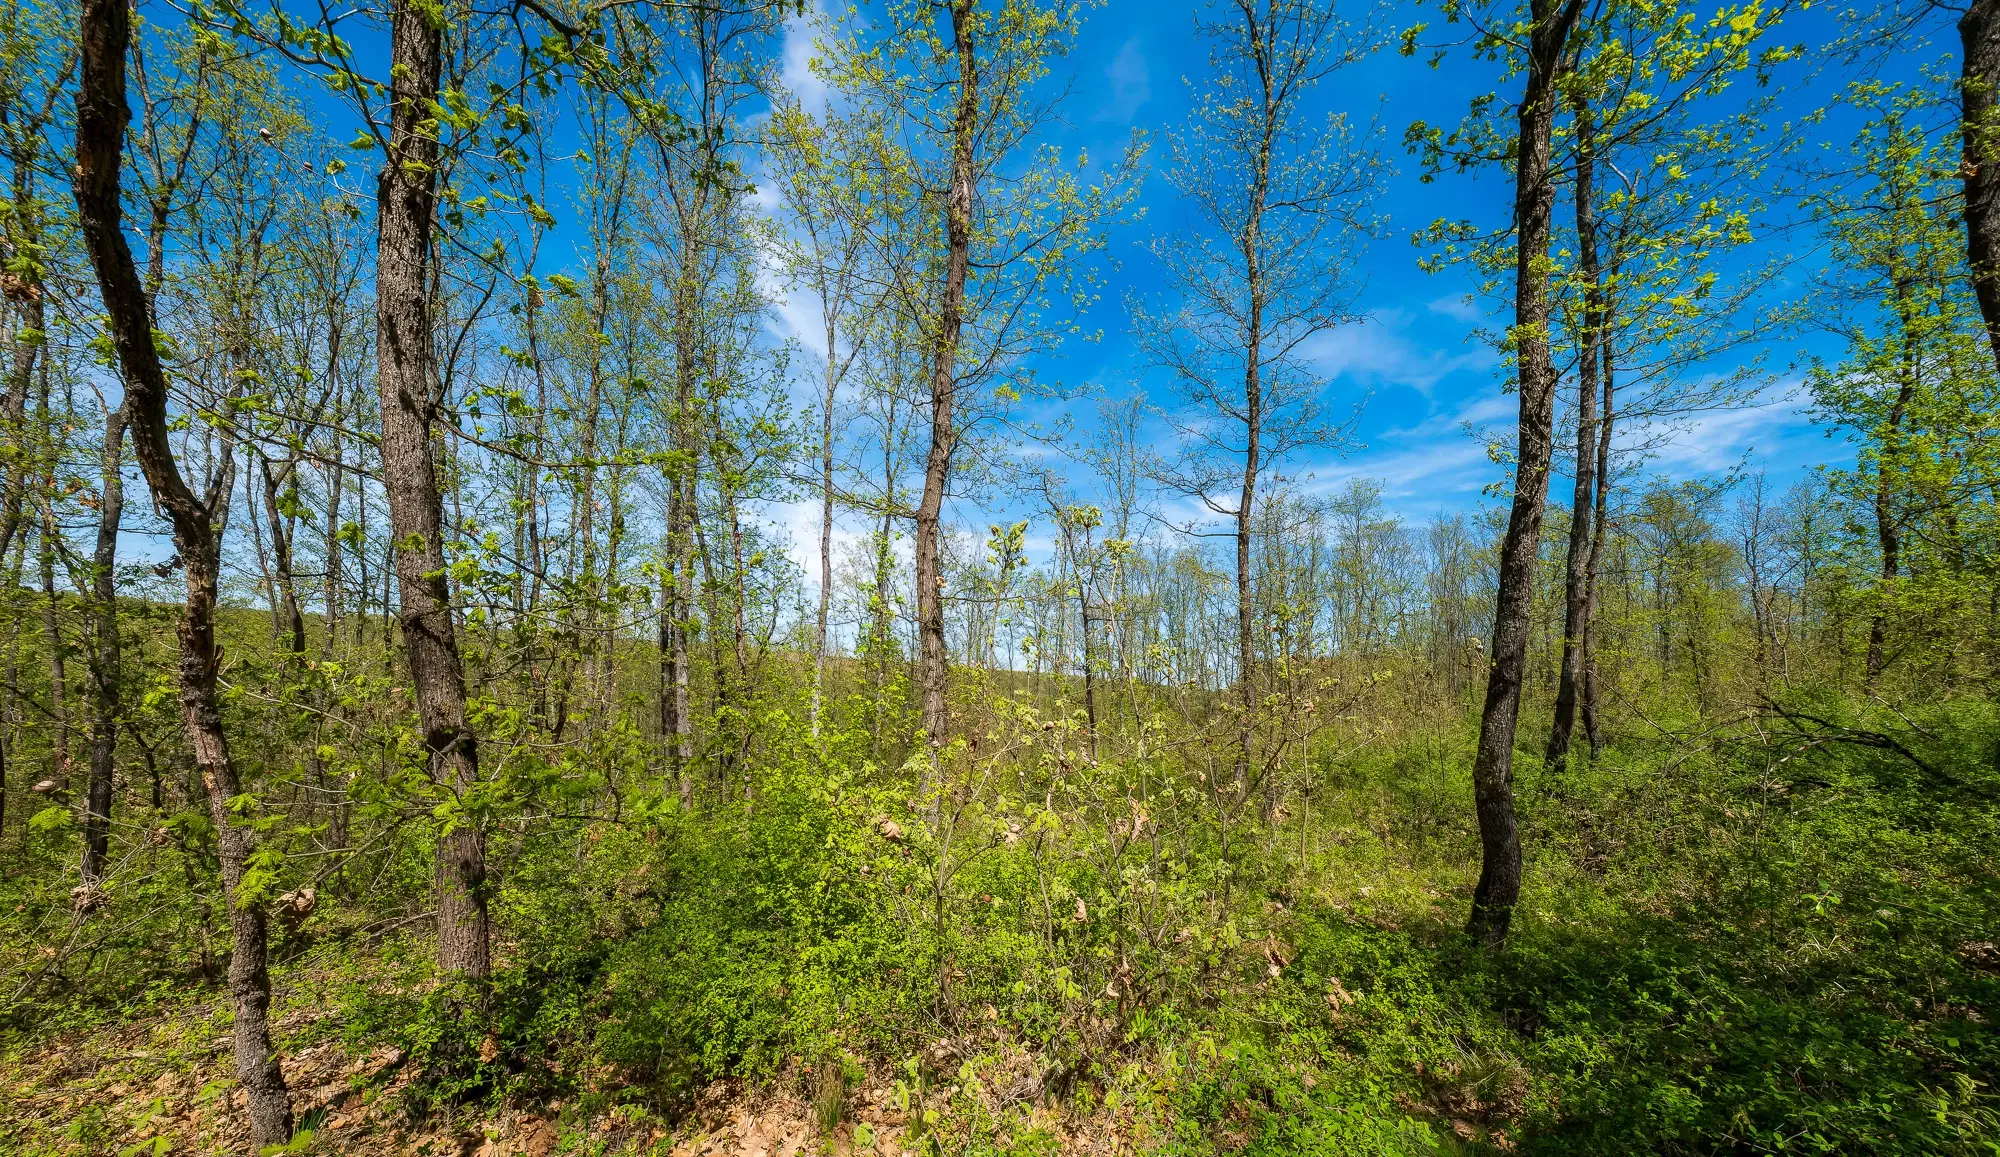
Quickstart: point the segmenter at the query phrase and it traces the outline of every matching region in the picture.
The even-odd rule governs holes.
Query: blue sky
[[[1410,235],[1437,218],[1469,219],[1487,228],[1504,221],[1511,199],[1511,173],[1445,174],[1426,184],[1400,141],[1412,121],[1454,125],[1473,96],[1498,84],[1494,67],[1458,50],[1436,68],[1393,51],[1395,34],[1411,22],[1436,19],[1435,8],[1404,3],[1380,10],[1387,47],[1323,85],[1316,102],[1361,124],[1375,123],[1390,169],[1378,207],[1386,224],[1357,269],[1364,322],[1324,336],[1314,344],[1317,363],[1330,380],[1328,401],[1338,410],[1363,403],[1351,446],[1303,454],[1285,471],[1327,488],[1353,476],[1380,480],[1390,509],[1412,521],[1479,505],[1484,489],[1505,477],[1467,425],[1510,438],[1515,404],[1497,355],[1474,331],[1502,326],[1506,301],[1467,299],[1473,284],[1464,272],[1425,273]],[[1157,137],[1185,116],[1190,86],[1205,75],[1205,46],[1193,37],[1196,4],[1111,2],[1089,12],[1067,72],[1072,91],[1056,139],[1104,158],[1121,149],[1135,127]],[[1646,469],[1677,478],[1763,468],[1780,488],[1845,449],[1807,421],[1797,385],[1805,353],[1837,354],[1818,334],[1787,335],[1762,352],[1770,386],[1749,405],[1696,416],[1677,428],[1639,431],[1653,447]],[[1155,175],[1145,185],[1146,219],[1116,232],[1111,253],[1118,265],[1090,322],[1104,333],[1100,343],[1072,343],[1037,366],[1039,376],[1115,398],[1139,392],[1159,401],[1133,355],[1124,302],[1155,280],[1146,238],[1184,219],[1170,189]],[[1823,107],[1848,74],[1813,62],[1792,68],[1781,112],[1790,119]],[[1776,219],[1759,255],[1788,252],[1800,258],[1792,276],[1767,287],[1772,302],[1798,293],[1815,242],[1807,230],[1778,236]],[[1817,49],[1839,34],[1835,16],[1817,8],[1793,18],[1777,39]],[[957,518],[976,527],[992,517],[1030,513],[969,493],[956,503]],[[787,37],[787,77],[803,81],[812,36],[800,21]],[[1908,45],[1888,66],[1890,74],[1914,75],[1918,60],[1938,60],[1939,46]],[[1849,123],[1834,115],[1820,132],[1829,141],[1844,141]],[[1072,406],[1082,440],[1089,439],[1088,406]],[[1726,366],[1689,366],[1690,373],[1727,371]],[[1559,478],[1551,493],[1565,498],[1568,482]],[[1457,34],[1437,28],[1429,40]]]
[[[1497,354],[1475,331],[1502,326],[1505,301],[1467,299],[1473,284],[1463,272],[1425,273],[1410,235],[1436,218],[1468,219],[1488,229],[1504,221],[1512,195],[1509,173],[1445,174],[1427,184],[1400,142],[1413,120],[1454,125],[1474,95],[1501,86],[1493,66],[1457,50],[1438,68],[1392,50],[1398,31],[1417,20],[1436,20],[1434,7],[1392,2],[1379,10],[1385,48],[1321,85],[1315,111],[1339,110],[1358,125],[1374,124],[1389,169],[1377,207],[1384,225],[1355,270],[1364,322],[1318,338],[1314,354],[1327,377],[1330,409],[1362,408],[1348,447],[1300,454],[1284,471],[1325,489],[1357,476],[1381,481],[1389,508],[1412,522],[1480,505],[1483,490],[1505,477],[1467,425],[1508,437],[1515,408]],[[1087,13],[1074,51],[1051,82],[1071,88],[1051,139],[1100,159],[1115,156],[1138,129],[1158,140],[1187,114],[1190,88],[1206,75],[1206,47],[1193,35],[1199,0],[1110,0]],[[1804,333],[1783,339],[1763,352],[1773,383],[1753,405],[1699,416],[1681,430],[1648,432],[1657,445],[1648,468],[1673,477],[1718,474],[1742,466],[1766,469],[1779,486],[1848,451],[1805,420],[1796,383],[1803,352],[1835,353],[1819,335]],[[1106,290],[1087,323],[1104,334],[1099,343],[1074,342],[1038,361],[1037,376],[1098,397],[1154,396],[1133,349],[1125,302],[1152,289],[1157,278],[1145,241],[1186,220],[1170,189],[1155,174],[1142,191],[1145,219],[1115,230]],[[1837,91],[1846,73],[1821,73],[1817,61],[1791,68],[1782,111],[1788,119],[1816,111]],[[772,512],[771,523],[791,537],[791,554],[808,576],[818,573],[816,503],[798,502]],[[949,514],[970,528],[1037,513],[1006,498],[962,488]],[[774,47],[788,83],[810,89],[814,20],[798,19]],[[1817,49],[1838,35],[1836,16],[1817,6],[1788,22],[1779,39]],[[773,311],[773,333],[816,349],[813,304],[796,296]],[[295,73],[288,73],[342,141],[352,136],[353,113]],[[1923,63],[1936,63],[1953,37],[1925,45],[1907,41],[1884,69],[1890,76],[1913,77]],[[1764,252],[1797,251],[1800,274],[1812,264],[1810,232],[1774,233]],[[582,247],[561,244],[565,227],[543,258],[544,273],[583,259]],[[1089,441],[1092,403],[1071,405],[1078,441]],[[1835,114],[1818,133],[1826,141],[1845,142],[1852,126]],[[1796,276],[1770,285],[1772,300],[1799,295]],[[803,406],[818,371],[798,358]],[[1046,527],[1038,520],[1031,538],[1039,558],[1047,548]],[[1031,409],[1022,417],[1046,422],[1056,415]],[[1073,484],[1088,489],[1087,471],[1077,469]],[[1560,502],[1568,483],[1559,478],[1551,492]],[[1689,367],[1692,374],[1728,367]]]

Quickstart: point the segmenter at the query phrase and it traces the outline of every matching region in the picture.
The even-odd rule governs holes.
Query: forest
[[[1142,7],[1125,0],[0,0],[0,1151],[27,1157],[197,1154],[724,1155],[2000,1154],[2000,0],[1207,0]]]

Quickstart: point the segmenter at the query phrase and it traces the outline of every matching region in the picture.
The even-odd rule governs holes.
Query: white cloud
[[[1486,314],[1466,295],[1449,295],[1434,299],[1427,303],[1427,309],[1432,312],[1466,324],[1480,322],[1486,318]]]
[[[815,2],[803,16],[792,17],[785,22],[782,48],[780,77],[782,85],[797,98],[804,109],[813,114],[823,113],[828,103],[828,87],[812,68],[817,35],[824,24],[823,12]]]
[[[1790,390],[1779,389],[1773,396],[1751,405],[1713,410],[1676,420],[1653,420],[1632,423],[1617,439],[1620,450],[1643,455],[1653,469],[1675,478],[1723,472],[1755,456],[1770,465],[1797,466],[1813,456],[1796,443],[1815,440],[1813,428]]]
[[[1132,37],[1124,43],[1104,70],[1110,89],[1110,100],[1096,113],[1095,120],[1122,123],[1130,122],[1138,110],[1150,97],[1150,71],[1148,62],[1140,48],[1138,37]]]
[[[1305,342],[1299,352],[1331,377],[1349,379],[1363,385],[1391,384],[1409,387],[1428,397],[1439,381],[1455,373],[1484,371],[1497,364],[1493,352],[1483,346],[1451,351],[1419,344],[1406,333],[1407,318],[1398,311],[1385,311],[1366,321],[1327,332]]]

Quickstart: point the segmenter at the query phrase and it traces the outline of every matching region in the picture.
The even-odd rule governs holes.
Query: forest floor
[[[1754,734],[1711,752],[1682,743],[1632,744],[1558,780],[1520,778],[1528,884],[1505,952],[1483,952],[1463,935],[1477,845],[1459,783],[1464,744],[1412,744],[1327,779],[1290,826],[1188,864],[1240,868],[1220,905],[1201,878],[1164,870],[1113,901],[1123,871],[1074,854],[1043,860],[1000,819],[981,858],[958,876],[951,924],[937,934],[902,901],[925,882],[914,816],[886,824],[882,795],[815,796],[811,777],[765,780],[757,805],[584,830],[514,860],[486,1018],[472,1028],[437,984],[433,943],[418,913],[430,863],[416,848],[398,911],[367,886],[274,930],[273,1026],[300,1131],[286,1153],[482,1157],[936,1157],[1130,1157],[1457,1157],[1468,1154],[1778,1153],[1990,1157],[2000,1154],[2000,757],[2000,712],[1936,709],[1897,736],[1913,750]],[[38,987],[0,1037],[0,1157],[159,1157],[247,1153],[231,1062],[230,1009],[213,960],[145,952],[207,940],[151,929],[186,900],[133,888],[118,950],[49,957],[48,936],[4,942]],[[59,872],[37,902],[54,928],[72,917]],[[1134,831],[1114,782],[1107,803],[1073,813]],[[1037,828],[1086,851],[1103,845],[1082,821]],[[1179,896],[1183,908],[1148,923],[1141,901]]]
[[[340,1005],[326,998],[354,963],[335,969],[302,967],[283,977],[274,992],[273,1029],[280,1041],[294,1042],[281,1061],[301,1133],[286,1153],[390,1157],[560,1157],[571,1154],[643,1154],[661,1157],[790,1157],[871,1153],[889,1157],[921,1151],[910,1134],[915,1114],[899,1100],[892,1072],[875,1070],[845,1092],[840,1119],[831,1131],[820,1128],[812,1081],[794,1062],[770,1082],[711,1081],[673,1121],[598,1097],[593,1105],[550,1103],[502,1109],[469,1105],[421,1118],[409,1112],[405,1095],[414,1073],[404,1050],[390,1044],[358,1047],[342,1039]],[[0,1067],[0,1136],[38,1150],[140,1157],[249,1152],[244,1097],[232,1075],[227,995],[220,993],[145,1017],[64,1035],[6,1055]],[[1147,1128],[1117,1110],[1082,1115],[1037,1105],[1030,1125],[1061,1153],[1107,1157],[1145,1151]]]

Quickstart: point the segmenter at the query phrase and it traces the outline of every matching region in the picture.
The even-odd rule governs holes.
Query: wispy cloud
[[[1150,98],[1150,67],[1136,36],[1124,43],[1104,70],[1111,97],[1098,111],[1094,120],[1129,124],[1139,108]]]
[[[1651,468],[1667,476],[1683,478],[1723,472],[1752,459],[1780,469],[1802,466],[1823,456],[1812,449],[1821,443],[1793,390],[1780,388],[1756,404],[1701,413],[1681,420],[1634,423],[1617,439],[1621,450],[1643,456]]]
[[[1300,352],[1328,376],[1366,386],[1393,385],[1408,387],[1428,397],[1439,382],[1453,374],[1485,371],[1497,364],[1493,351],[1482,346],[1452,350],[1412,336],[1406,314],[1394,310],[1382,312],[1362,323],[1333,330],[1307,342]]]
[[[795,96],[806,111],[816,114],[823,112],[828,104],[828,87],[812,68],[816,38],[824,20],[820,6],[814,2],[803,15],[790,18],[785,22],[782,49],[780,77],[783,87]]]
[[[1426,302],[1427,309],[1432,312],[1462,323],[1471,324],[1484,320],[1487,316],[1467,295],[1448,295]]]

